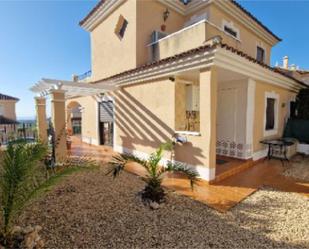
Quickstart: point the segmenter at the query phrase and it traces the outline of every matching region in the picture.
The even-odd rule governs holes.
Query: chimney
[[[78,76],[74,74],[72,76],[72,81],[74,82],[78,82]]]
[[[291,70],[294,71],[296,70],[296,65],[294,64],[291,65]]]
[[[289,63],[289,59],[288,56],[284,56],[286,57],[283,57],[283,67],[284,69],[288,69],[289,68],[288,61]]]

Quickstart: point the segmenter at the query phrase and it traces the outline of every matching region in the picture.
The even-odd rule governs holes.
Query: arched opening
[[[69,102],[67,106],[67,128],[69,135],[73,135],[80,136],[82,132],[82,106],[76,101],[71,101],[73,102]]]

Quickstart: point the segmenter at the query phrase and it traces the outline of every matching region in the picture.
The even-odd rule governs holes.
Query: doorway
[[[114,105],[112,101],[103,101],[99,103],[99,129],[100,145],[113,146],[114,142]]]
[[[231,82],[225,83],[222,82],[218,90],[218,98],[217,121],[217,147],[216,145],[217,155],[241,159],[245,159],[246,145],[246,91],[245,84],[241,84],[240,82]]]

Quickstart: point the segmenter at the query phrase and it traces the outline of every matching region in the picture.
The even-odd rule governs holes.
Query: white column
[[[252,158],[253,154],[253,146],[254,128],[255,108],[255,93],[256,83],[253,79],[249,78],[248,80],[247,91],[247,102],[246,121],[246,145],[245,158],[247,159]]]

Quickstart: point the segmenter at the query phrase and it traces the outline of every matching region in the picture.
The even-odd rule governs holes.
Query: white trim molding
[[[264,122],[263,133],[264,137],[276,135],[278,134],[279,113],[279,101],[280,99],[279,94],[278,94],[274,92],[265,92],[265,98],[264,105],[265,103],[264,110]],[[274,121],[274,129],[270,130],[266,130],[266,121],[267,103],[267,99],[270,98],[275,99],[274,109],[275,107],[274,114],[275,114]]]
[[[262,48],[264,50],[264,54],[263,63],[268,64],[269,64],[269,61],[265,61],[267,60],[267,52],[266,47],[263,42],[259,41],[256,41],[256,54],[255,58],[257,59],[257,53],[258,47]]]
[[[200,178],[207,181],[210,181],[215,179],[215,174],[216,170],[215,168],[211,168],[201,165],[193,165],[178,161],[174,161],[174,162],[183,164],[189,168],[197,172]],[[133,150],[123,147],[119,145],[115,145],[114,148],[115,151],[119,153],[126,153],[134,155],[143,159],[147,159],[151,156],[150,155],[144,152]],[[165,167],[170,160],[165,158],[164,158],[159,162]]]
[[[99,145],[98,140],[92,137],[84,136],[82,136],[82,142],[92,145]]]
[[[266,149],[262,150],[261,150],[253,153],[253,161],[257,161],[258,160],[266,157],[267,156],[268,150]]]
[[[248,148],[246,152],[246,157],[251,159],[253,151],[252,144],[253,146],[254,129],[255,109],[255,95],[256,83],[253,79],[249,78],[248,80],[247,89],[247,101],[246,120],[246,144],[251,145],[251,148]]]

